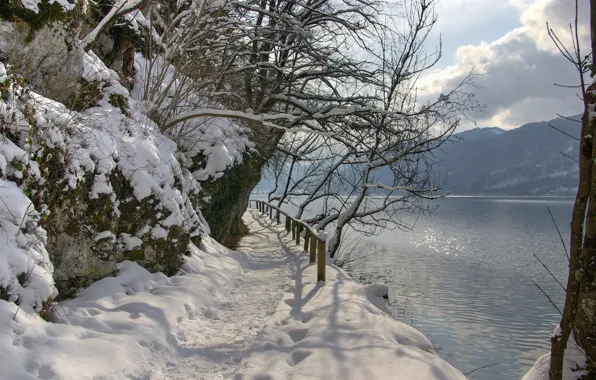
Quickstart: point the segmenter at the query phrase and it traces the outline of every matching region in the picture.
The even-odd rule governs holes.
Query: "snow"
[[[565,354],[565,364],[563,371],[563,380],[576,380],[581,378],[586,373],[581,370],[575,370],[578,366],[583,367],[585,366],[585,356],[574,347],[568,347]],[[550,352],[549,352],[538,359],[534,365],[522,379],[523,380],[549,380]]]
[[[45,247],[46,233],[37,223],[41,215],[36,211],[31,202],[13,182],[0,179],[0,230],[2,234],[0,241],[0,288],[6,289],[8,300],[16,302],[27,312],[41,309],[43,302],[56,294],[52,274],[54,270]],[[1,299],[0,303],[7,303]]]
[[[563,380],[573,380],[580,379],[585,372],[581,370],[576,370],[579,368],[585,368],[586,359],[584,353],[578,348],[572,333],[568,341],[564,357]],[[549,380],[549,371],[551,354],[550,352],[537,359],[536,363],[534,365],[522,379],[523,380]],[[553,337],[560,337],[562,334],[562,328],[557,324],[553,333]]]
[[[275,380],[280,379],[397,379],[465,379],[464,375],[436,355],[430,341],[417,330],[393,319],[383,311],[387,307],[383,298],[387,293],[387,287],[381,284],[361,285],[352,280],[344,271],[333,265],[327,265],[326,283],[316,283],[316,266],[308,263],[308,255],[286,249],[287,254],[294,256],[295,265],[294,284],[284,294],[284,298],[279,304],[275,313],[267,322],[259,338],[252,347],[248,356],[242,362],[234,380],[263,379]],[[283,229],[277,228],[278,232],[288,247],[293,245]],[[263,216],[263,226],[271,223]]]
[[[17,307],[13,304],[0,300],[0,370],[7,379],[34,379],[38,378],[71,379],[191,379],[213,380],[231,377],[269,315],[274,311],[283,291],[291,282],[287,260],[274,232],[265,237],[255,234],[242,241],[240,248],[244,253],[230,251],[207,237],[203,238],[201,247],[190,245],[190,256],[186,258],[180,275],[168,277],[160,273],[150,273],[134,262],[126,261],[118,264],[118,276],[104,278],[78,293],[76,298],[62,302],[56,308],[55,323],[48,323],[31,313],[18,313],[15,321],[11,321]],[[247,219],[252,228],[259,228]]]
[[[7,74],[6,69],[3,63],[0,63],[0,82],[3,83],[5,82],[7,78]]]
[[[176,139],[179,149],[185,153],[179,157],[181,161],[199,156],[203,157],[204,163],[201,168],[192,173],[193,178],[200,181],[220,178],[225,170],[243,161],[243,154],[255,146],[248,138],[247,130],[230,120],[222,117],[206,117],[205,112],[195,111],[196,104],[205,101],[200,99],[188,99],[188,106],[182,101],[177,102],[177,109],[183,111],[182,115],[187,117],[192,114],[192,118],[168,129],[168,135]],[[158,56],[151,62],[137,52],[135,59],[136,83],[150,83],[156,88],[152,89],[158,93],[167,92],[171,98],[178,98],[178,91],[187,91],[179,88],[182,82],[187,84],[188,80],[183,80],[173,67]],[[143,86],[137,86],[131,91],[131,96],[141,102],[145,97]],[[168,107],[167,102],[160,107]]]
[[[180,164],[176,143],[160,133],[158,126],[146,117],[141,103],[130,97],[129,92],[120,84],[118,74],[108,68],[92,51],[86,52],[80,51],[84,68],[82,78],[95,84],[104,95],[97,105],[80,112],[69,110],[64,105],[30,91],[24,97],[22,88],[14,85],[8,99],[0,102],[0,112],[6,120],[16,120],[10,124],[11,130],[26,139],[32,126],[21,110],[26,104],[36,111],[32,117],[36,120],[37,135],[42,142],[27,142],[25,150],[9,140],[0,141],[0,169],[4,174],[23,178],[23,168],[27,167],[29,175],[42,181],[37,162],[29,157],[42,152],[42,145],[58,149],[68,155],[66,175],[62,186],[64,190],[74,189],[81,184],[89,173],[94,173],[89,199],[95,199],[104,194],[110,196],[115,214],[119,213],[117,205],[120,200],[116,198],[109,177],[117,170],[127,179],[138,202],[150,197],[156,198],[158,206],[168,211],[167,217],[160,221],[161,227],[152,235],[157,238],[166,238],[168,228],[181,225],[194,236],[201,234],[204,229],[202,218],[190,203],[189,196],[200,192],[200,187],[190,171]],[[110,95],[120,95],[129,103],[129,113],[124,115],[121,109],[110,104]],[[20,169],[11,165],[15,160],[22,163]],[[182,189],[174,185],[177,179],[181,185]],[[244,152],[239,148],[240,155]]]
[[[94,236],[94,240],[97,241],[104,239],[110,239],[115,240],[116,238],[114,234],[110,231],[104,231],[100,233],[99,233]]]
[[[74,299],[62,302],[54,310],[54,323],[46,322],[33,313],[18,312],[15,304],[0,300],[0,372],[8,379],[188,379],[217,380],[226,378],[243,379],[424,379],[464,379],[463,375],[436,356],[428,339],[414,329],[392,319],[382,311],[387,287],[380,284],[362,286],[353,281],[339,267],[327,266],[327,283],[314,284],[314,266],[307,264],[307,256],[294,249],[290,236],[264,216],[249,211],[244,218],[252,233],[240,241],[239,252],[229,251],[205,235],[200,247],[192,246],[179,275],[168,277],[160,273],[150,273],[134,262],[126,261],[118,264],[118,275],[100,280],[79,292]]]
[[[126,250],[132,250],[142,245],[143,241],[137,237],[135,236],[131,236],[130,234],[122,233],[120,236],[120,241],[123,243]]]
[[[44,0],[21,0],[23,7],[37,13],[39,12],[39,4]],[[76,1],[70,4],[68,0],[49,0],[48,3],[56,3],[62,6],[63,9],[67,11],[71,10],[76,6]],[[86,4],[86,1],[83,2]]]
[[[153,228],[151,232],[152,237],[158,239],[163,239],[167,237],[167,231],[163,228],[159,226],[157,226]]]

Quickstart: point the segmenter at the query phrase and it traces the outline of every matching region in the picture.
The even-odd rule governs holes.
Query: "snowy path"
[[[188,379],[193,378],[209,380],[229,379],[268,318],[275,310],[284,292],[292,283],[290,272],[295,259],[284,254],[277,233],[269,227],[273,222],[264,216],[251,210],[243,216],[250,229],[250,234],[241,240],[236,250],[241,254],[241,261],[245,270],[237,281],[234,287],[230,288],[228,294],[221,294],[222,300],[219,308],[211,308],[199,319],[191,310],[185,318],[180,316],[172,332],[178,342],[179,351],[172,354],[164,363],[167,369],[163,373],[166,379]]]
[[[379,284],[361,285],[355,282],[340,268],[328,264],[326,283],[316,283],[316,269],[280,226],[253,210],[244,214],[251,233],[239,243],[238,252],[230,251],[205,236],[199,247],[191,245],[180,275],[168,277],[160,273],[150,273],[136,263],[128,261],[120,263],[118,276],[105,278],[80,291],[76,298],[60,303],[56,323],[49,323],[34,315],[8,310],[9,318],[0,324],[10,334],[0,335],[0,372],[6,379],[31,380],[39,379],[72,380],[283,380],[287,379],[302,380],[322,379],[335,380],[389,379],[400,380],[465,380],[465,376],[435,355],[431,342],[420,332],[385,315],[387,287]],[[15,317],[22,327],[13,324]]]

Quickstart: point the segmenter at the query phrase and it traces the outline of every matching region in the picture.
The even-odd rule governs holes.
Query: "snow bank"
[[[5,379],[128,379],[135,378],[167,379],[165,372],[168,367],[165,357],[183,358],[193,354],[184,347],[185,331],[176,329],[177,324],[184,319],[201,318],[210,311],[219,309],[225,301],[226,290],[234,285],[243,270],[235,254],[206,237],[200,249],[191,244],[191,256],[186,258],[182,275],[167,277],[160,273],[150,273],[132,261],[120,263],[118,276],[104,278],[81,291],[76,298],[59,304],[56,308],[56,323],[48,323],[32,313],[17,312],[15,304],[0,301],[0,372]],[[187,378],[194,378],[192,373]]]
[[[41,310],[43,302],[56,295],[52,274],[53,268],[45,248],[46,231],[37,225],[40,215],[34,208],[31,202],[13,182],[0,179],[0,228],[2,235],[0,242],[0,304],[6,303],[2,298],[9,302],[16,302],[29,313],[33,307],[37,311]],[[2,297],[2,291],[7,293]]]
[[[565,352],[563,375],[563,380],[574,380],[579,379],[586,373],[578,368],[585,368],[586,364],[586,359],[584,354],[580,351],[575,343],[573,336],[571,336],[568,343],[568,346]],[[538,358],[538,359],[534,365],[522,379],[523,380],[549,380],[550,352]],[[560,333],[560,328],[557,324],[554,334]]]
[[[235,380],[264,379],[271,380],[294,379],[323,379],[360,380],[365,379],[422,380],[435,379],[439,380],[465,379],[464,375],[436,355],[431,343],[425,336],[413,328],[393,319],[378,307],[384,308],[387,287],[377,284],[365,286],[355,282],[341,269],[333,265],[327,265],[326,283],[315,283],[316,267],[308,264],[307,255],[302,254],[298,260],[295,277],[296,285],[286,293],[286,298],[280,302],[276,312],[268,322],[235,376]]]

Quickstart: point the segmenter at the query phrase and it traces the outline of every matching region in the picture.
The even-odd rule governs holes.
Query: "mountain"
[[[575,160],[578,156],[579,141],[556,130],[552,126],[572,136],[579,137],[581,124],[561,117],[550,121],[529,123],[511,130],[506,130],[496,127],[476,128],[455,134],[437,150],[433,151],[434,160],[433,169],[435,177],[443,184],[443,189],[452,194],[476,195],[480,194],[509,195],[571,195],[575,193],[578,181],[578,163],[562,154],[570,156]],[[254,193],[267,193],[274,188],[274,180],[265,173]],[[378,180],[391,185],[394,175],[388,168],[382,168],[377,173]],[[581,116],[572,116],[578,121]]]
[[[438,176],[445,180],[443,188],[454,194],[548,195],[568,195],[574,193],[578,180],[578,169],[575,161],[563,155],[567,155],[576,159],[579,145],[578,141],[556,130],[552,126],[570,135],[579,137],[581,124],[576,121],[560,118],[549,121],[529,123],[513,130],[505,130],[498,128],[477,128],[456,134],[434,154],[436,159],[434,169]],[[574,116],[573,119],[579,120],[580,116]]]
[[[502,134],[506,132],[506,130],[496,127],[489,127],[485,128],[476,128],[469,130],[464,131],[453,136],[458,140],[472,141],[487,140],[491,139]]]

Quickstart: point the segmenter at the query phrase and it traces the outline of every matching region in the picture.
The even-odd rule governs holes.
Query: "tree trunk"
[[[563,371],[563,358],[568,339],[576,318],[579,295],[579,285],[582,274],[581,267],[581,253],[582,249],[585,214],[590,193],[591,183],[591,173],[592,141],[588,137],[592,132],[589,121],[589,113],[586,109],[582,119],[582,125],[580,151],[579,164],[580,168],[578,189],[574,205],[571,224],[570,241],[570,260],[565,305],[560,325],[562,334],[551,338],[552,349],[549,376],[550,380],[561,380]]]
[[[225,171],[223,176],[214,181],[201,183],[203,190],[202,198],[207,196],[210,200],[201,205],[202,214],[207,221],[211,231],[210,235],[219,242],[222,243],[231,236],[237,236],[242,234],[242,217],[248,206],[248,201],[253,190],[261,179],[261,170],[266,161],[273,155],[279,141],[283,135],[283,131],[253,126],[253,140],[256,145],[256,151],[244,155],[243,162]]]
[[[596,86],[592,85],[588,88],[584,102],[584,114],[582,118],[579,164],[579,185],[572,215],[570,241],[570,261],[565,304],[562,319],[560,323],[561,335],[551,337],[552,348],[549,375],[549,380],[562,380],[564,361],[564,355],[569,336],[572,331],[579,346],[584,349],[588,357],[589,370],[591,374],[588,378],[596,376],[595,368],[596,358],[596,282],[596,178],[593,178],[596,173],[596,164],[593,159],[596,148],[594,136],[596,119],[595,109],[596,105]],[[591,48],[592,52],[596,52],[596,0],[590,0]],[[592,68],[592,78],[595,72]],[[586,226],[584,237],[584,222]]]
[[[577,343],[586,351],[588,368],[590,374],[587,378],[596,378],[596,164],[592,158],[590,171],[591,179],[591,184],[590,199],[586,215],[586,224],[585,233],[581,255],[580,262],[582,272],[579,287],[578,307],[574,331],[574,333]],[[595,109],[596,105],[596,85],[592,85],[588,90],[587,95],[588,112],[587,119],[591,132],[595,132],[596,116],[589,111]],[[592,157],[596,151],[596,140],[590,138]]]

